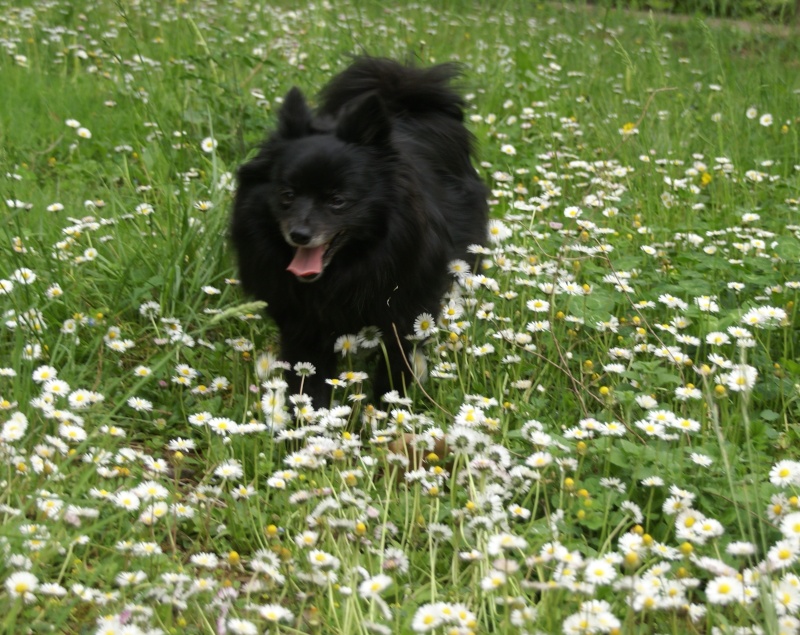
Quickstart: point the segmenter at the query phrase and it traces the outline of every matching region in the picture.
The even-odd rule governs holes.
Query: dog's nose
[[[292,241],[295,245],[303,246],[308,244],[311,240],[312,236],[307,230],[303,229],[293,229],[289,234]]]

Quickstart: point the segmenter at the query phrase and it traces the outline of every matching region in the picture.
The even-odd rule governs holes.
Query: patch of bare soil
[[[609,15],[622,14],[635,18],[647,20],[652,16],[657,22],[679,24],[689,23],[700,19],[711,28],[719,28],[735,30],[747,34],[762,34],[785,38],[797,37],[800,33],[800,0],[796,0],[795,19],[793,24],[778,24],[737,19],[702,17],[697,14],[689,15],[650,11],[637,11],[599,6],[590,2],[584,5],[578,5],[564,2],[558,3],[563,9],[574,12],[587,11],[600,15]]]

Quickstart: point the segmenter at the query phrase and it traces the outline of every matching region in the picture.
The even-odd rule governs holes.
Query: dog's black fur
[[[268,303],[267,310],[281,331],[281,358],[292,364],[303,360],[315,364],[317,374],[307,379],[304,388],[318,406],[327,405],[330,393],[324,380],[336,375],[335,339],[341,334],[354,334],[367,325],[380,328],[388,351],[389,369],[382,362],[374,382],[377,396],[409,382],[403,357],[411,348],[403,337],[413,332],[414,319],[424,311],[437,316],[440,302],[451,281],[446,265],[458,257],[475,264],[476,258],[466,252],[470,244],[483,244],[486,238],[487,191],[471,163],[473,140],[463,123],[463,100],[448,84],[458,73],[458,66],[445,64],[423,69],[405,66],[391,60],[362,57],[335,78],[321,91],[319,108],[313,113],[298,88],[290,89],[279,112],[277,129],[268,137],[257,156],[239,169],[231,232],[244,290]],[[300,382],[289,373],[290,389],[298,391]],[[405,350],[397,346],[392,325],[396,326]]]

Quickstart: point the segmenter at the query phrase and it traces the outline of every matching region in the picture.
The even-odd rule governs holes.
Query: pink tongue
[[[293,259],[287,268],[287,270],[296,276],[301,277],[316,275],[322,272],[323,264],[323,256],[325,252],[326,244],[321,246],[312,248],[298,247]]]

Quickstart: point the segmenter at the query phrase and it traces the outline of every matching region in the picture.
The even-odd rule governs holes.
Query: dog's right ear
[[[285,97],[279,113],[278,122],[278,131],[281,136],[285,138],[295,138],[305,136],[309,132],[312,116],[311,111],[302,93],[297,87],[292,87]]]
[[[368,93],[363,97],[350,104],[344,109],[336,128],[336,135],[344,141],[357,144],[378,146],[388,143],[391,131],[391,124],[385,106],[377,93],[373,91]]]

